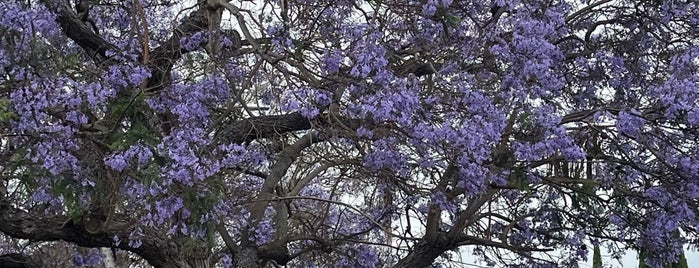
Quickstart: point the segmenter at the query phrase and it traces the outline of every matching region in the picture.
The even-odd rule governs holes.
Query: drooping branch
[[[173,267],[179,255],[174,246],[166,240],[150,234],[144,229],[145,234],[139,247],[132,247],[126,242],[115,244],[114,237],[129,237],[132,228],[127,228],[99,234],[90,234],[82,224],[76,223],[67,216],[59,215],[46,215],[34,213],[14,208],[8,200],[0,199],[0,232],[14,238],[36,241],[56,241],[61,240],[74,243],[84,247],[113,247],[132,252],[138,254],[155,267]]]

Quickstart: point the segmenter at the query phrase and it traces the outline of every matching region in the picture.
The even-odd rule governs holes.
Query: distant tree
[[[114,248],[136,254],[155,267],[392,267],[459,266],[464,251],[483,262],[518,267],[562,267],[578,265],[596,245],[610,249],[616,258],[627,249],[642,250],[645,263],[653,268],[679,260],[684,245],[699,245],[697,209],[699,194],[699,9],[697,1],[566,1],[338,0],[226,1],[0,0],[0,233],[32,244],[62,240],[83,248]],[[0,254],[34,254],[7,243]]]

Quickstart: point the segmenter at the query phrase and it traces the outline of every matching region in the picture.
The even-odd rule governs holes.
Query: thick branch
[[[76,224],[66,216],[39,215],[12,207],[7,200],[0,200],[0,232],[14,238],[38,241],[56,241],[61,240],[74,243],[84,247],[115,247],[138,254],[155,267],[177,267],[172,265],[179,255],[170,243],[157,237],[146,234],[139,248],[130,247],[128,242],[122,242],[118,246],[114,244],[114,236],[123,237],[129,237],[130,228],[116,231],[110,233],[94,234],[88,233],[82,224]]]
[[[207,28],[208,24],[203,10],[199,10],[192,13],[179,25],[175,29],[169,39],[165,41],[159,46],[148,53],[151,59],[147,66],[151,72],[151,77],[148,81],[147,87],[151,90],[156,91],[161,89],[166,83],[173,65],[184,53],[189,52],[180,47],[180,39],[185,36],[190,35]],[[57,21],[60,25],[66,36],[75,42],[92,56],[98,56],[104,59],[109,59],[111,54],[115,54],[119,49],[115,46],[102,38],[94,32],[84,23],[80,19],[66,0],[59,1],[44,1],[42,2],[57,13]]]
[[[249,207],[250,214],[249,219],[249,224],[253,225],[263,218],[266,210],[274,196],[274,189],[279,183],[296,159],[300,156],[302,151],[318,141],[318,136],[316,132],[312,132],[305,135],[290,146],[284,149],[279,155],[277,160],[270,169],[270,175],[266,178],[256,199]],[[273,242],[271,246],[275,247],[277,251],[286,251],[284,242],[281,238],[280,241]],[[286,224],[287,217],[279,218],[280,222],[276,222],[277,229],[285,229],[280,227]],[[243,243],[246,247],[250,241],[243,240]],[[276,212],[281,214],[281,211]]]
[[[88,27],[85,23],[81,21],[77,14],[73,10],[68,2],[64,0],[59,1],[50,0],[46,1],[42,1],[49,9],[54,11],[58,14],[56,20],[64,31],[67,37],[75,42],[92,56],[98,56],[103,59],[108,59],[110,53],[116,53],[119,49],[99,36]]]
[[[29,268],[40,267],[30,256],[22,254],[16,253],[12,253],[10,254],[0,255],[0,267],[7,268]]]
[[[424,240],[413,247],[408,255],[404,257],[393,267],[396,268],[421,267],[429,267],[434,261],[438,257],[445,252],[456,247],[453,240],[451,241],[446,237],[445,233],[439,232],[432,241],[428,241]]]
[[[183,37],[188,36],[200,31],[207,29],[208,25],[204,10],[198,10],[192,13],[177,26],[169,39],[165,41],[159,46],[148,53],[151,59],[147,66],[151,72],[151,76],[147,84],[148,90],[156,92],[160,90],[168,84],[167,79],[169,79],[171,69],[177,60],[181,58],[183,54],[190,52],[180,46],[180,41]]]
[[[273,137],[285,133],[311,129],[312,125],[310,120],[299,113],[289,113],[291,114],[262,116],[244,119],[231,123],[225,126],[217,133],[217,137],[232,143],[237,143],[241,144],[250,142],[256,139]]]

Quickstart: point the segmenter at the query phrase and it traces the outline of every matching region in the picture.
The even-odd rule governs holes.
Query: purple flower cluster
[[[441,209],[441,210],[446,211],[452,214],[456,212],[457,206],[454,202],[447,199],[446,195],[442,192],[435,192],[432,196],[430,203],[435,204]]]
[[[572,139],[569,135],[565,127],[559,125],[560,118],[555,115],[550,107],[540,107],[536,112],[531,119],[534,126],[532,129],[533,133],[526,134],[532,136],[537,140],[522,142],[520,141],[514,142],[512,146],[515,152],[516,157],[524,161],[532,161],[549,157],[555,155],[561,155],[567,160],[577,160],[585,158],[585,153]]]
[[[182,127],[200,128],[208,126],[210,121],[210,109],[225,102],[230,96],[230,87],[224,79],[218,76],[208,76],[191,83],[178,83],[169,87],[158,96],[147,100],[147,102],[151,108],[157,111],[162,111],[166,110],[172,112],[178,119]]]
[[[76,267],[91,266],[95,266],[101,264],[104,257],[97,247],[92,249],[90,249],[88,253],[83,255],[77,252],[74,253],[73,258],[73,263]]]
[[[637,137],[643,126],[645,121],[640,114],[636,111],[631,110],[629,114],[625,111],[619,112],[617,123],[617,128],[620,134],[625,135],[632,137]]]
[[[276,52],[291,51],[295,51],[295,45],[292,40],[289,34],[288,30],[285,30],[284,26],[280,24],[276,25],[270,26],[266,29],[266,34],[272,38],[272,44]]]
[[[399,173],[404,172],[404,166],[406,162],[406,159],[400,151],[399,147],[395,139],[389,138],[384,139],[380,139],[373,142],[372,147],[372,151],[368,153],[364,156],[364,165],[371,170],[378,171],[376,170],[385,169]]]
[[[273,240],[275,232],[272,223],[270,219],[259,221],[256,226],[251,227],[251,233],[253,234],[254,240],[257,245],[262,245],[268,243]]]
[[[328,106],[331,102],[331,93],[325,90],[316,89],[308,87],[303,87],[299,88],[290,88],[284,91],[280,107],[281,110],[290,112],[297,111],[301,113],[304,117],[313,118],[319,114],[321,110]]]
[[[51,192],[50,185],[50,180],[42,177],[39,181],[43,186],[38,187],[32,195],[31,200],[36,204],[48,204],[50,208],[57,208],[63,205],[63,198],[59,196],[58,197],[54,196]]]
[[[454,0],[428,0],[422,6],[422,14],[426,16],[432,16],[436,13],[438,8],[446,8],[450,6],[453,1]]]
[[[368,34],[368,38],[354,50],[355,54],[353,55],[353,64],[349,74],[359,77],[364,78],[368,77],[371,72],[381,72],[388,62],[385,57],[385,49],[380,45],[376,45],[376,40],[381,37],[379,33],[373,32]]]
[[[125,151],[118,153],[114,153],[106,157],[104,161],[106,165],[115,170],[119,172],[123,171],[125,169],[130,165],[129,162],[134,161],[138,169],[144,166],[152,159],[153,155],[151,149],[141,144],[136,144],[131,146]]]
[[[35,32],[37,38],[44,38],[51,40],[59,37],[60,31],[54,14],[48,11],[46,7],[41,3],[37,3],[35,7],[29,8],[21,3],[12,1],[0,3],[0,28],[8,29],[15,33],[19,33],[20,37],[14,47],[12,52],[17,58],[12,60],[18,60],[22,57],[31,57],[29,49],[21,49],[29,46],[29,43],[34,37]],[[31,31],[25,30],[31,28]]]
[[[155,212],[152,216],[156,224],[161,225],[167,220],[171,218],[177,213],[184,207],[183,201],[180,197],[170,196],[172,197],[167,197],[155,202],[154,208]]]
[[[343,55],[342,51],[334,50],[326,50],[321,59],[321,63],[323,66],[323,70],[329,74],[333,74],[339,71],[345,59]]]
[[[356,255],[357,261],[361,268],[362,267],[376,267],[376,266],[378,262],[378,257],[379,257],[375,250],[371,247],[364,245],[360,245],[356,250]]]
[[[184,49],[188,51],[191,51],[197,48],[201,47],[202,43],[206,41],[205,34],[202,32],[197,32],[189,36],[185,36],[180,39],[180,46]]]

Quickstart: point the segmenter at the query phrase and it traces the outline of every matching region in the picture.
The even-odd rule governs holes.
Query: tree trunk
[[[421,242],[416,245],[410,253],[399,261],[393,268],[408,268],[429,267],[434,261],[438,257],[446,251],[450,249],[439,244],[442,243],[433,243]]]

